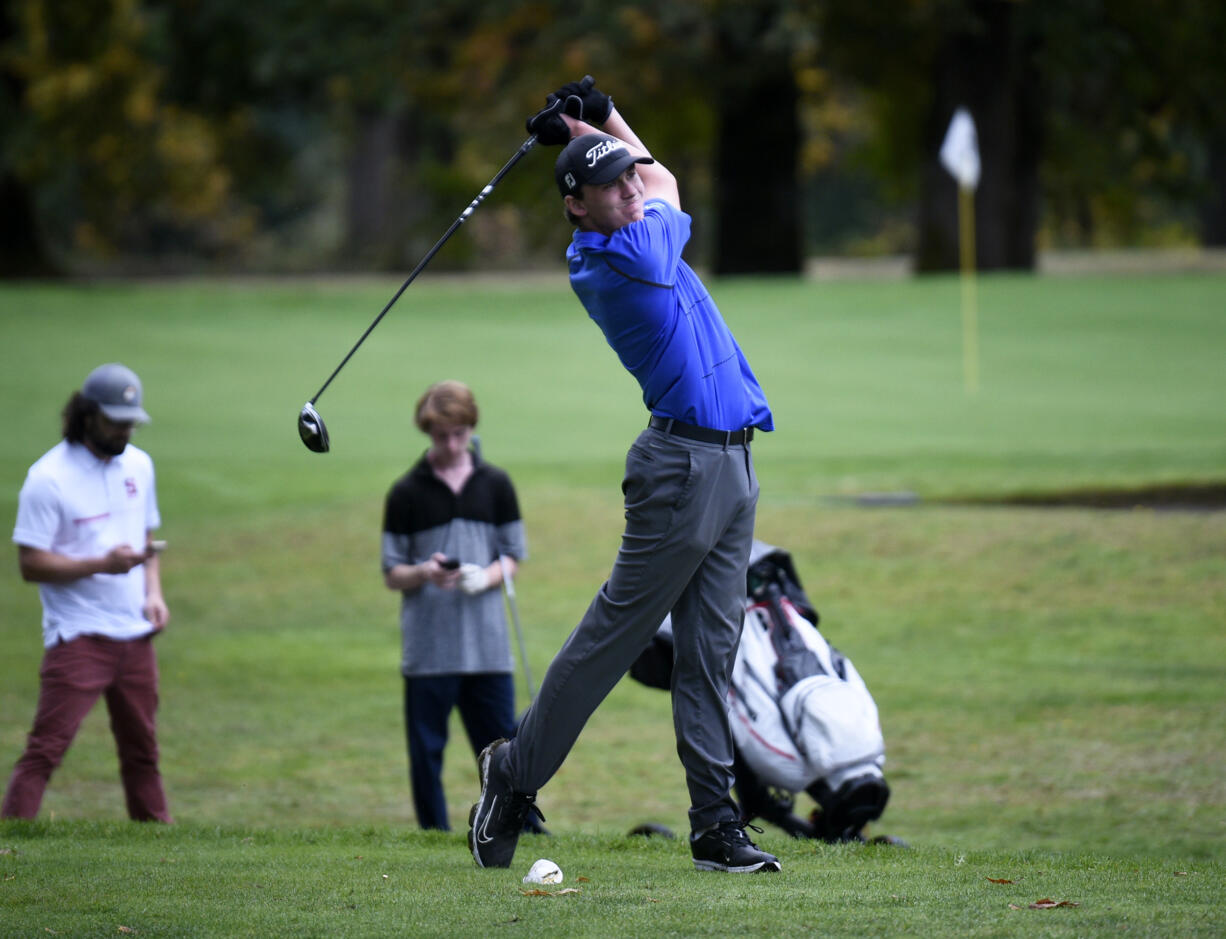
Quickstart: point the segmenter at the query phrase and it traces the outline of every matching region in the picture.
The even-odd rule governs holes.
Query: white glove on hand
[[[465,594],[474,595],[484,592],[489,586],[486,568],[470,563],[466,563],[460,566],[460,576],[459,587]]]

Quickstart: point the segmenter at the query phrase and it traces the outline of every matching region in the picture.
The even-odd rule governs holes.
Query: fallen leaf
[[[998,884],[1013,884],[1016,882],[1014,880],[1005,878],[994,878],[989,877],[985,878],[991,883]]]
[[[581,893],[581,888],[565,888],[556,892],[557,895],[572,894],[576,894]]]
[[[1010,903],[1011,904],[1008,904],[1009,909],[1015,910],[1019,910],[1022,908],[1014,904]]]
[[[1187,876],[1189,872],[1185,871],[1176,871],[1175,873],[1174,871],[1174,876]]]
[[[118,931],[122,933],[135,933],[135,930],[129,927],[122,925],[118,926]]]
[[[590,882],[590,878],[583,876],[575,877],[575,881],[585,883]]]
[[[527,890],[521,888],[520,893],[525,896],[546,896],[550,897],[568,894],[576,894],[581,893],[581,888],[566,888],[556,891],[549,891],[537,888]]]
[[[1043,898],[1029,905],[1029,909],[1050,909],[1060,907],[1075,907],[1080,905],[1074,902],[1066,900],[1057,901],[1049,898]]]

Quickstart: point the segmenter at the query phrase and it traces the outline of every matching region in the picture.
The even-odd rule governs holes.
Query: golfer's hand
[[[486,568],[470,563],[462,564],[459,571],[460,580],[459,585],[464,594],[475,595],[483,592],[489,588],[489,576]]]
[[[613,110],[612,98],[597,89],[593,78],[589,74],[581,81],[568,83],[562,86],[554,93],[563,103],[564,110],[571,116],[595,125],[603,125]]]
[[[550,94],[545,101],[547,106],[525,121],[528,132],[536,136],[538,143],[545,145],[564,145],[570,141],[570,132],[562,117],[565,101],[554,94]]]

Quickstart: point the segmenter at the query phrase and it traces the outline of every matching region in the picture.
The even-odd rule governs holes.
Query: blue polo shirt
[[[607,237],[599,233],[576,231],[567,253],[571,286],[623,364],[642,386],[644,402],[652,414],[722,431],[751,427],[773,430],[772,416],[766,398],[748,363],[706,288],[680,255],[690,236],[691,217],[663,200],[647,201],[642,220],[627,225]]]

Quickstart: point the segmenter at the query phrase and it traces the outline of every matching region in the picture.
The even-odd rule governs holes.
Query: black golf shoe
[[[543,823],[544,818],[535,804],[535,795],[513,792],[505,770],[508,743],[507,739],[498,739],[484,749],[479,758],[481,793],[479,799],[472,807],[469,820],[468,845],[477,865],[481,867],[509,867],[513,858],[519,837],[533,812]]]
[[[733,873],[778,872],[782,869],[778,858],[757,848],[749,839],[742,827],[735,823],[728,823],[707,831],[696,837],[691,836],[691,849],[694,866],[699,870],[721,871]]]

